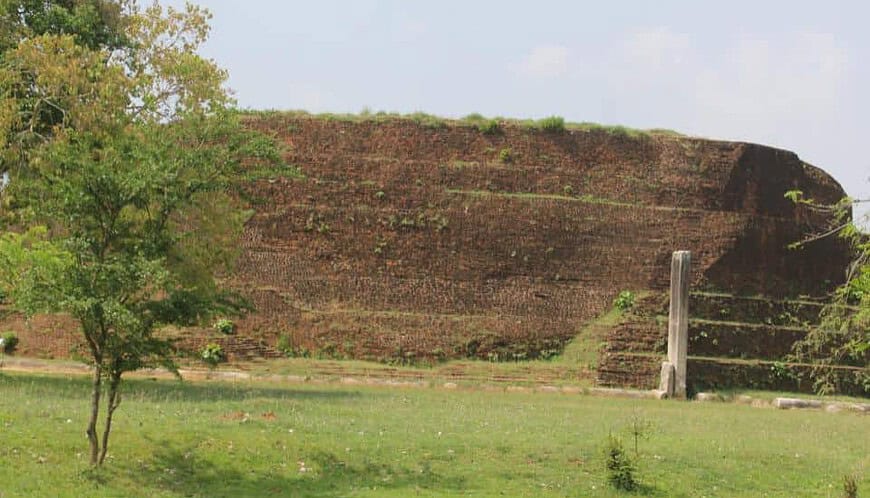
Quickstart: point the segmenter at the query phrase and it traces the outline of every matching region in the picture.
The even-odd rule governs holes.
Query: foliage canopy
[[[870,237],[859,228],[852,217],[852,209],[855,204],[866,201],[845,198],[833,205],[824,205],[807,198],[799,191],[791,191],[785,194],[792,201],[806,206],[810,209],[828,214],[830,218],[830,225],[820,233],[811,235],[796,245],[806,244],[825,237],[838,236],[847,241],[853,249],[854,259],[848,270],[845,283],[836,290],[831,303],[822,309],[820,324],[809,332],[805,339],[795,344],[792,356],[795,360],[813,364],[812,378],[816,391],[823,394],[841,391],[840,383],[844,380],[828,367],[838,365],[861,367],[855,374],[857,383],[864,386],[865,392],[870,392]]]
[[[242,129],[224,85],[227,73],[195,52],[209,34],[209,12],[189,4],[182,12],[156,4],[141,10],[132,2],[23,0],[2,3],[3,49],[0,64],[0,170],[9,174],[10,182],[0,193],[2,221],[8,229],[0,238],[0,288],[14,306],[27,314],[57,312],[69,314],[80,326],[94,372],[91,419],[87,430],[91,447],[91,463],[100,464],[105,459],[112,414],[120,402],[118,390],[123,373],[158,364],[174,370],[172,342],[155,333],[165,325],[192,325],[218,312],[228,315],[242,308],[240,301],[221,289],[215,279],[233,260],[232,244],[247,216],[229,195],[233,181],[256,141],[259,161],[277,161],[277,152]],[[105,426],[101,443],[95,434],[104,379],[108,383]]]

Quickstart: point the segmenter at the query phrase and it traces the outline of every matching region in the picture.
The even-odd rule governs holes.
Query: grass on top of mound
[[[681,137],[685,135],[675,131],[663,128],[639,129],[618,125],[607,125],[589,122],[569,122],[558,116],[551,116],[538,119],[523,119],[498,116],[490,118],[474,113],[459,119],[446,118],[421,112],[404,114],[395,112],[363,110],[359,113],[312,113],[302,110],[260,110],[249,109],[241,111],[246,115],[267,118],[281,117],[295,119],[316,119],[328,121],[357,122],[386,122],[398,120],[411,121],[421,126],[436,129],[452,126],[464,126],[478,128],[483,134],[493,135],[500,133],[503,127],[519,127],[525,129],[553,133],[558,133],[570,130],[589,132],[596,131],[635,138],[654,135],[661,136]]]
[[[725,404],[594,398],[576,395],[348,386],[131,380],[125,387],[122,406],[116,414],[116,436],[104,469],[89,470],[83,430],[87,414],[88,379],[0,373],[0,430],[0,493],[5,498],[22,496],[93,497],[124,496],[172,497],[271,496],[317,497],[336,496],[374,497],[439,496],[619,496],[607,482],[603,450],[610,434],[622,437],[625,453],[637,462],[638,496],[714,496],[745,497],[840,496],[845,475],[855,476],[859,494],[870,486],[867,476],[869,437],[866,418],[852,413],[829,414],[817,411],[780,411]],[[638,428],[637,452],[631,428]]]

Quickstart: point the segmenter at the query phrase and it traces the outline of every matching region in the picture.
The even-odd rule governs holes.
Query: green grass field
[[[859,497],[870,490],[870,418],[856,414],[774,410],[727,404],[611,399],[577,395],[421,388],[385,388],[332,385],[150,381],[128,381],[105,468],[94,472],[88,468],[84,431],[88,390],[86,378],[0,373],[0,497],[35,496],[103,497],[108,496],[299,496],[618,496],[606,483],[602,448],[609,432],[621,434],[633,455],[634,441],[625,433],[633,418],[653,424],[648,438],[639,441],[641,496],[842,496],[843,475],[858,475]]]

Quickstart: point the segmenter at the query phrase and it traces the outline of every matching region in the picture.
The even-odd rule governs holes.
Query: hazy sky
[[[863,150],[870,134],[870,29],[870,2],[764,1],[713,2],[664,0],[650,1],[430,1],[320,0],[296,1],[248,0],[200,0],[214,14],[212,38],[202,52],[230,71],[230,84],[243,108],[305,109],[314,112],[357,112],[364,109],[406,112],[421,111],[456,118],[473,112],[520,118],[560,115],[571,121],[589,121],[643,128],[664,127],[692,135],[757,142],[794,150],[805,160],[830,172],[852,196],[870,197],[870,157]],[[173,0],[162,3],[179,6],[184,2]]]

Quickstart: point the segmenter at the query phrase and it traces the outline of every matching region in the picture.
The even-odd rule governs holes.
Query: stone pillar
[[[668,361],[673,367],[673,390],[669,395],[674,398],[681,399],[686,399],[686,373],[688,338],[688,317],[691,253],[687,251],[675,251],[672,256],[668,337]]]
[[[670,398],[674,396],[675,371],[674,366],[671,362],[667,361],[662,363],[660,375],[660,387],[659,385],[660,396]]]

